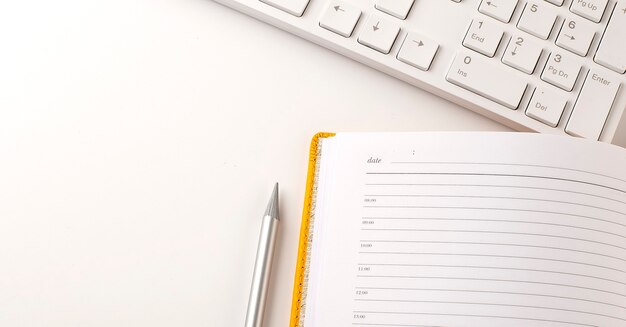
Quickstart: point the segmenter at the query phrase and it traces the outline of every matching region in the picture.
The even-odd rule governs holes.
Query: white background
[[[243,326],[261,218],[274,181],[281,182],[281,222],[265,326],[287,326],[288,322],[310,138],[319,131],[509,130],[502,126],[420,90],[208,0],[82,0],[38,1],[3,1],[0,5],[0,326]]]

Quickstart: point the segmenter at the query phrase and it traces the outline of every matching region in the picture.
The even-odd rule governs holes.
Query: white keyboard
[[[328,48],[519,130],[570,135],[612,143],[626,107],[626,0],[323,0],[214,0]]]

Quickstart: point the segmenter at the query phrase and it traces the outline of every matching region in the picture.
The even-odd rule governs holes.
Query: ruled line
[[[599,301],[580,298],[568,297],[564,296],[544,294],[530,293],[516,292],[494,291],[469,290],[465,289],[449,289],[427,288],[405,288],[383,287],[375,287],[359,286],[355,289],[368,290],[385,290],[408,291],[426,291],[449,292],[457,292],[480,293],[498,294],[509,295],[516,295],[531,296],[540,297],[555,298],[569,300],[573,300],[593,303],[616,307],[626,309],[626,306],[622,306],[606,302]]]
[[[383,299],[354,299],[355,301],[368,302],[383,302],[406,303],[419,303],[442,304],[476,305],[493,306],[510,307],[514,307],[532,309],[539,309],[559,311],[575,313],[592,315],[619,320],[626,321],[626,319],[620,317],[598,313],[586,311],[567,309],[550,307],[542,306],[518,305],[514,304],[502,304],[483,302],[462,302],[444,301],[412,300],[397,300],[393,299],[389,300]]]
[[[413,315],[424,315],[445,316],[464,317],[487,318],[509,319],[516,320],[523,320],[543,322],[557,323],[575,325],[580,326],[597,327],[599,326],[593,325],[564,321],[545,319],[532,318],[509,316],[483,315],[462,314],[442,313],[415,312],[396,312],[374,311],[356,311],[356,310],[352,313],[378,314],[390,314]]]
[[[514,188],[525,189],[542,190],[569,193],[589,196],[614,201],[619,203],[626,204],[626,201],[623,201],[599,195],[583,192],[568,190],[552,188],[541,187],[523,186],[505,185],[487,184],[464,184],[454,183],[456,184],[448,183],[366,183],[363,185],[370,186],[440,186],[465,187],[463,186],[472,187],[483,187],[506,188]]]
[[[590,231],[607,234],[626,239],[626,236],[620,234],[597,229],[577,226],[562,224],[551,223],[531,221],[516,220],[498,219],[487,219],[465,218],[443,218],[421,217],[367,217],[363,216],[361,220],[429,220],[452,221],[468,221],[491,222],[517,223],[542,225],[571,228]]]
[[[601,280],[615,283],[623,285],[626,285],[626,283],[611,279],[581,274],[563,272],[548,270],[531,269],[523,268],[510,268],[506,267],[484,266],[460,265],[443,265],[421,264],[380,264],[364,263],[360,263],[356,265],[363,266],[384,266],[407,267],[425,267],[446,268],[479,269],[509,270],[522,271],[559,274],[575,276]]]
[[[618,188],[596,183],[572,179],[555,177],[549,176],[533,175],[513,174],[504,174],[482,173],[471,173],[463,172],[465,173],[451,172],[366,172],[367,175],[438,175],[461,176],[481,176],[504,177],[517,177],[526,178],[545,179],[569,182],[594,186],[602,188],[609,189],[620,192],[626,194],[626,191]]]
[[[427,195],[405,194],[385,194],[387,195],[379,194],[367,194],[363,196],[370,197],[412,197],[435,198],[459,198],[482,199],[493,199],[516,200],[522,200],[544,202],[565,204],[586,207],[600,210],[604,210],[626,216],[624,212],[586,204],[571,202],[567,201],[553,200],[534,198],[514,197],[485,196],[469,195]]]
[[[491,163],[469,162],[415,162],[405,161],[403,162],[390,162],[393,164],[439,164],[462,165],[495,165],[510,166],[525,167],[546,168],[569,171],[587,173],[593,175],[604,177],[620,181],[626,183],[626,180],[616,177],[604,174],[589,171],[585,170],[581,170],[572,168],[553,166],[545,165],[530,164],[510,163]]]
[[[374,213],[379,215],[402,215],[404,212],[414,216],[422,216],[422,214],[415,214],[416,210],[394,211],[393,208],[410,208],[410,209],[494,210],[493,213],[502,216],[507,215],[507,212],[515,211],[530,216],[530,213],[538,213],[533,216],[541,218],[540,213],[567,216],[600,221],[626,228],[626,223],[621,223],[621,220],[615,215],[626,216],[626,185],[614,181],[626,182],[626,180],[583,170],[567,169],[561,167],[540,166],[541,165],[501,164],[506,166],[527,166],[527,167],[553,168],[553,169],[569,170],[609,178],[614,182],[588,176],[574,176],[573,178],[566,178],[569,175],[564,173],[558,174],[547,170],[532,170],[530,173],[516,171],[511,169],[508,172],[504,167],[497,170],[504,171],[503,173],[472,173],[473,167],[448,167],[458,171],[455,172],[419,172],[419,170],[429,170],[429,167],[415,167],[418,172],[366,172],[366,175],[433,175],[432,178],[437,178],[436,176],[476,176],[475,178],[478,183],[461,184],[388,184],[367,183],[366,186],[373,186],[374,185],[465,186],[465,187],[493,187],[502,189],[492,189],[494,196],[481,192],[486,195],[470,195],[478,191],[477,189],[452,189],[451,193],[460,195],[445,195],[445,192],[424,192],[433,194],[421,194],[421,189],[411,188],[397,189],[391,188],[372,189],[372,188],[364,188],[365,192],[370,193],[364,195],[366,197],[382,197],[383,199],[378,199],[385,204],[385,198],[404,198],[403,200],[407,202],[414,202],[407,198],[426,199],[442,198],[441,201],[452,203],[453,199],[468,199],[468,200],[480,199],[493,202],[501,198],[505,206],[514,206],[515,203],[532,209],[515,209],[515,208],[447,207],[447,206],[401,206],[372,205],[373,203],[362,206],[366,213]],[[489,294],[489,293],[513,296],[515,295],[535,296],[554,299],[581,301],[626,309],[626,307],[594,300],[601,297],[593,292],[612,294],[615,296],[626,297],[626,292],[620,293],[625,290],[626,280],[622,281],[623,275],[612,276],[608,274],[601,274],[609,277],[620,277],[615,279],[585,275],[585,271],[581,271],[583,274],[555,271],[554,270],[528,269],[528,268],[489,267],[490,262],[482,262],[488,265],[472,266],[471,265],[428,265],[428,264],[383,263],[385,262],[369,264],[368,263],[358,263],[358,266],[391,267],[383,270],[390,273],[410,272],[406,275],[371,274],[369,271],[362,275],[357,275],[357,284],[379,284],[384,282],[397,282],[399,285],[410,284],[410,279],[420,280],[430,286],[445,286],[452,283],[451,280],[458,280],[458,283],[465,286],[478,284],[478,282],[491,283],[486,285],[497,289],[498,283],[510,283],[501,285],[511,285],[523,291],[532,289],[541,292],[551,288],[547,286],[562,287],[560,290],[557,287],[557,294],[562,293],[566,295],[569,293],[575,294],[574,289],[586,290],[592,293],[581,292],[583,297],[591,297],[592,299],[533,293],[489,291],[488,290],[472,291],[472,290],[423,289],[411,289],[411,288],[357,287],[357,289],[370,289],[371,290],[416,290],[428,291],[438,291],[441,290],[446,292],[473,292],[477,294]],[[528,321],[528,324],[540,322],[553,323],[553,324],[568,324],[577,326],[594,326],[595,320],[599,320],[599,316],[607,319],[626,321],[626,311],[607,312],[599,311],[599,313],[584,311],[587,306],[576,307],[571,308],[556,301],[545,301],[548,306],[541,306],[542,303],[535,303],[529,300],[528,306],[519,302],[520,304],[500,304],[497,297],[481,299],[471,297],[469,293],[468,302],[460,302],[467,299],[454,298],[454,294],[440,294],[445,297],[442,299],[427,300],[414,299],[413,293],[404,294],[408,298],[405,300],[398,296],[394,296],[396,292],[377,294],[374,291],[370,292],[370,297],[353,299],[358,303],[370,303],[382,302],[375,306],[382,311],[353,311],[354,313],[382,314],[383,315],[433,315],[433,316],[474,317],[484,319],[511,319],[511,320]],[[414,243],[414,244],[459,244],[459,245],[493,246],[493,248],[477,248],[484,249],[486,253],[494,253],[494,254],[474,254],[475,251],[465,251],[470,253],[429,253],[429,252],[358,251],[359,255],[372,254],[372,257],[362,256],[359,258],[374,262],[407,259],[408,262],[417,262],[422,256],[458,256],[460,261],[465,257],[487,257],[490,258],[539,260],[533,264],[533,261],[527,261],[522,267],[543,268],[539,261],[565,263],[610,270],[626,274],[626,268],[624,270],[612,267],[622,268],[626,266],[620,263],[626,262],[626,257],[612,256],[612,252],[605,253],[556,247],[561,244],[555,244],[556,246],[526,245],[524,241],[518,243],[498,243],[498,242],[394,241],[393,238],[400,236],[422,235],[422,234],[402,234],[402,235],[393,233],[385,234],[390,238],[384,240],[361,240],[361,242],[398,243],[398,244]],[[600,233],[621,238],[610,240],[606,243],[604,242],[609,237],[591,234],[591,239],[572,237],[570,236],[549,235],[549,234],[534,234],[535,233],[507,232],[507,231],[475,231],[475,230],[430,230],[431,229],[359,228],[362,231],[390,231],[390,232],[404,232],[483,233],[485,238],[495,234],[501,234],[501,235],[524,235],[524,236],[545,237],[548,238],[594,243],[626,251],[626,243],[620,242],[626,238],[625,233],[617,233],[623,229],[616,229],[614,226],[593,225],[589,222],[587,224],[584,220],[579,222],[583,226],[589,225],[589,227],[574,226],[560,223],[543,222],[542,221],[524,221],[515,219],[489,219],[469,218],[469,219],[442,217],[442,218],[432,218],[432,217],[362,217],[363,220],[396,220],[450,221],[450,222],[459,222],[460,221],[499,223],[500,222],[509,224],[531,224],[536,226],[552,226],[556,228],[573,228],[574,230],[560,229],[566,235],[578,236],[576,230]],[[607,258],[620,261],[594,260],[600,264],[573,261],[581,258],[579,257],[572,257],[573,260],[552,259],[548,257],[563,257],[566,253],[553,252],[556,254],[553,256],[549,254],[543,257],[538,256],[497,255],[501,246],[519,247],[509,250],[520,253],[524,247],[538,249],[565,251]],[[572,313],[569,316],[564,315],[563,318],[578,320],[574,314],[596,316],[593,322],[552,320],[553,316],[537,317],[534,314],[528,314],[529,317],[524,314],[519,315],[512,312],[507,316],[506,310],[498,309],[497,307],[515,307],[529,310],[552,310]],[[427,312],[420,312],[417,303],[467,305],[485,309],[486,315],[481,315],[482,312],[469,312],[469,314],[463,314],[462,312],[428,313]],[[462,274],[454,274],[462,277],[420,276],[420,274],[424,273],[423,269],[393,268],[393,267],[434,267],[443,269],[443,275],[448,275],[446,272],[448,268],[459,268],[459,270],[451,270]],[[492,184],[507,183],[509,180],[511,184],[531,183],[530,179],[545,180],[546,185],[549,182],[546,180],[561,181],[556,188],[548,188],[549,187],[515,186],[515,185],[489,185]],[[388,308],[392,310],[403,308],[396,305],[394,309],[394,305],[380,307],[385,302],[389,303],[416,303],[416,313],[411,310],[391,312],[382,308]],[[552,193],[545,192],[546,198],[538,197],[537,194],[522,194],[523,191],[518,192],[506,191],[506,189],[544,190],[550,192],[564,192],[565,194]],[[568,284],[567,281],[561,279],[566,279],[558,276],[572,276],[609,282],[613,284],[594,282],[600,285],[595,285],[593,280],[579,279],[586,282]],[[532,210],[535,207],[542,207],[552,208],[548,204],[554,204],[552,207],[558,204],[574,213]],[[598,193],[603,193],[603,196],[580,191],[558,189],[558,186],[575,187],[576,185],[587,185],[589,188],[583,188],[583,191],[593,191],[595,186]],[[608,206],[595,206],[597,201],[590,198],[567,196],[565,194],[578,194],[619,203],[617,205],[606,203]],[[488,271],[468,270],[466,276],[462,269],[494,269],[493,274],[502,275],[503,279],[496,278],[473,278],[472,275],[480,277],[496,277],[496,276],[484,276]],[[362,325],[362,326],[406,326],[417,327],[418,325],[359,323],[354,321],[353,325]],[[600,217],[582,215],[577,214],[578,211],[584,212],[587,207],[591,211],[592,208],[598,211],[592,212]],[[380,192],[395,191],[393,193],[402,193],[407,190],[409,194],[371,194]],[[430,162],[392,162],[396,164],[421,164]],[[400,322],[411,322],[419,317],[400,319],[396,317]],[[559,275],[534,275],[540,278],[533,278],[532,273],[559,274]],[[574,243],[570,244],[576,248],[580,247],[583,248],[584,243]],[[512,227],[507,229],[515,229],[515,227],[524,227],[524,225],[500,225]],[[392,224],[411,225],[409,222],[391,222]],[[370,181],[384,181],[384,177],[369,179]],[[468,163],[448,163],[443,161],[435,164],[468,164]],[[516,274],[528,280],[515,280]],[[522,273],[515,273],[515,270],[528,272],[529,277]],[[376,235],[369,233],[361,235],[367,237],[375,237]],[[415,257],[398,257],[393,255],[414,255]],[[366,318],[387,320],[376,316]],[[369,208],[382,210],[384,211],[368,211]],[[548,251],[534,251],[541,255]],[[471,214],[476,211],[462,212],[463,214]],[[549,176],[551,174],[561,175],[566,177]],[[500,260],[493,260],[495,264],[500,264]],[[440,301],[449,297],[452,301]],[[374,272],[380,272],[378,268],[373,268]],[[491,176],[495,178],[488,181],[487,177]],[[487,163],[487,165],[499,165],[496,163]],[[488,176],[480,180],[479,176]],[[581,202],[575,202],[574,199],[580,199]],[[607,190],[607,192],[600,192],[600,189]],[[513,276],[508,276],[507,269]],[[474,165],[480,165],[481,163],[470,163]],[[549,282],[551,278],[557,283]],[[378,258],[386,258],[386,260],[379,260]],[[556,265],[556,268],[561,268],[561,265]],[[467,168],[470,172],[462,171]],[[417,222],[412,224],[423,225]],[[433,325],[424,327],[437,327]],[[567,282],[561,285],[559,282]],[[532,285],[544,285],[532,287]],[[356,308],[362,308],[363,304]],[[596,272],[603,272],[597,269]],[[601,286],[595,289],[594,286]],[[407,170],[412,170],[409,166]],[[502,212],[497,212],[496,210],[501,210]],[[490,306],[494,308],[488,310]],[[599,241],[592,240],[597,238]],[[405,170],[398,167],[395,168]],[[521,201],[529,201],[529,202],[521,202]],[[513,201],[520,201],[520,202],[513,202]],[[618,241],[618,242],[611,242],[611,241]],[[546,267],[546,268],[553,268],[553,267]]]
[[[566,263],[576,264],[593,267],[616,271],[623,273],[626,273],[626,271],[619,269],[606,266],[599,265],[588,263],[567,260],[546,258],[527,256],[494,255],[492,254],[475,254],[459,253],[455,253],[417,252],[404,252],[382,251],[360,251],[359,254],[374,254],[376,255],[380,254],[391,255],[429,255],[452,256],[486,257],[495,258],[519,259],[523,259],[543,261],[548,261]]]
[[[521,247],[537,248],[555,250],[567,251],[587,254],[605,257],[621,261],[626,263],[626,259],[618,257],[595,252],[580,250],[556,247],[547,246],[531,245],[524,244],[506,243],[484,242],[472,242],[450,241],[416,241],[394,240],[362,240],[359,242],[366,243],[405,243],[428,244],[452,244],[475,245],[504,246]]]
[[[624,227],[626,227],[626,224],[624,224],[606,219],[589,216],[570,213],[551,211],[542,210],[526,209],[506,208],[486,207],[464,207],[442,206],[412,206],[408,207],[397,207],[400,208],[423,209],[449,209],[472,210],[479,210],[508,211],[523,212],[542,213],[559,215],[563,215],[575,217],[586,218],[605,222],[610,223]],[[364,208],[385,208],[387,207],[381,206],[364,206]]]
[[[626,250],[626,248],[616,245],[608,243],[597,241],[571,237],[554,235],[533,233],[513,232],[496,231],[474,230],[447,230],[439,229],[441,230],[429,229],[405,229],[379,228],[361,228],[361,230],[368,231],[399,231],[414,232],[412,231],[421,232],[439,232],[462,233],[476,233],[497,234],[518,235],[543,237],[565,239],[580,241],[599,244]]]
[[[621,293],[605,290],[587,287],[573,285],[569,284],[565,284],[545,282],[534,281],[516,280],[500,279],[482,278],[460,277],[427,276],[414,276],[392,275],[357,275],[358,278],[383,278],[414,279],[434,279],[455,280],[476,281],[499,282],[506,282],[528,284],[532,284],[545,285],[565,287],[571,288],[582,289],[604,293],[611,294],[623,297],[626,297],[626,295]]]

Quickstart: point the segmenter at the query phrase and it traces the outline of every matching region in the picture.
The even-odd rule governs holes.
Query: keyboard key
[[[604,127],[605,123],[614,101],[620,87],[620,83],[603,72],[591,70],[588,75],[565,130],[569,134],[594,140],[598,140]]]
[[[454,60],[446,77],[447,81],[475,93],[485,97],[502,105],[511,109],[518,108],[527,87],[527,83],[522,79],[505,70],[503,66],[490,63],[488,59],[477,54],[463,53],[458,53]]]
[[[626,0],[620,0],[617,4],[613,14],[609,22],[595,57],[595,61],[599,64],[617,72],[622,74],[626,73],[626,52],[624,49],[624,45],[626,42]]]
[[[295,16],[300,17],[302,16],[310,0],[259,0],[262,2],[284,11]]]
[[[481,19],[474,19],[471,24],[463,42],[464,46],[490,57],[493,57],[501,41],[504,31],[495,22]]]
[[[541,76],[541,79],[566,91],[571,92],[581,71],[582,66],[566,54],[559,52],[552,52]]]
[[[556,12],[556,8],[552,7],[544,2],[545,3],[528,2],[517,25],[519,29],[526,32],[543,39],[548,39],[551,32],[558,17]]]
[[[374,16],[370,16],[364,25],[361,34],[359,35],[358,42],[375,50],[385,54],[389,53],[401,29],[396,25],[380,19]]]
[[[566,20],[557,39],[556,44],[561,47],[573,52],[581,56],[586,56],[588,52],[595,35],[595,27],[593,24],[581,19],[575,18]]]
[[[403,20],[406,18],[412,6],[413,6],[414,0],[377,0],[376,5],[375,3],[375,8],[388,14]]]
[[[430,67],[438,50],[439,45],[432,40],[417,33],[410,32],[406,37],[398,54],[397,59],[410,65],[425,71],[429,70]]]
[[[557,6],[562,6],[564,1],[565,0],[544,0],[546,1],[553,4]]]
[[[331,1],[320,21],[320,26],[333,32],[345,37],[350,37],[361,15],[361,10],[342,1]]]
[[[513,13],[518,4],[518,0],[483,0],[479,8],[480,12],[505,23],[509,23],[511,19]]]
[[[571,3],[570,11],[590,20],[597,23],[600,22],[605,10],[609,0],[573,0],[572,5]]]
[[[560,120],[566,105],[567,105],[567,101],[564,95],[538,88],[537,88],[534,93],[526,111],[526,115],[537,120],[542,122],[547,125],[552,127],[556,127]]]
[[[542,47],[531,41],[527,40],[526,35],[519,35],[511,38],[502,60],[504,63],[525,73],[530,74],[534,72],[540,57],[543,51]]]

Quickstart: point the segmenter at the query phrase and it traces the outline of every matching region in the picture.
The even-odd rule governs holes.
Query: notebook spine
[[[319,133],[312,139],[310,150],[306,194],[305,196],[297,262],[296,269],[290,326],[293,327],[302,327],[304,324],[306,301],[305,301],[308,289],[308,280],[310,268],[310,261],[308,257],[311,250],[314,230],[315,208],[321,158],[322,139],[334,136],[334,134],[328,133]]]
[[[319,142],[318,145],[316,160],[317,163],[315,169],[310,209],[309,228],[307,238],[307,243],[306,252],[308,255],[304,263],[304,281],[301,293],[301,309],[299,319],[299,326],[304,326],[304,321],[306,309],[306,298],[308,290],[308,284],[310,269],[310,257],[312,246],[313,238],[315,231],[315,217],[317,193],[318,188],[321,152],[323,142]]]

